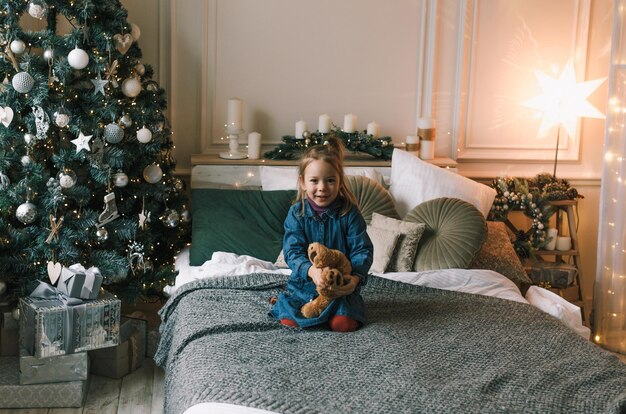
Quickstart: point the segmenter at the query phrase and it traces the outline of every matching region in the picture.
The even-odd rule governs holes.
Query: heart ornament
[[[0,106],[0,122],[7,128],[12,121],[14,114],[13,110],[9,107],[4,107]]]
[[[58,280],[60,276],[62,271],[62,267],[61,263],[50,261],[47,263],[47,267],[48,275],[52,285],[54,285]]]
[[[133,43],[133,37],[128,33],[124,35],[120,34],[114,34],[113,38],[115,42],[116,49],[122,54],[125,54]]]

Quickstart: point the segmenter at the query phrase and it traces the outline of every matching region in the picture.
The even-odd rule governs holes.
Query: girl
[[[333,331],[346,332],[354,331],[365,322],[364,304],[359,287],[365,284],[368,271],[373,261],[373,246],[366,232],[366,224],[356,205],[355,197],[346,186],[343,163],[343,144],[338,137],[330,137],[327,144],[313,146],[307,150],[300,162],[297,199],[290,209],[284,223],[285,233],[283,241],[283,248],[285,259],[292,272],[288,282],[288,293],[281,293],[270,314],[281,321],[283,325],[295,327],[309,327],[327,322]],[[307,255],[308,245],[313,242],[320,242],[329,248],[341,250],[351,262],[353,271],[346,286],[333,289],[323,285],[321,278],[322,269],[312,266]],[[337,296],[318,318],[305,319],[302,315],[299,308],[317,296],[316,285],[333,296]]]

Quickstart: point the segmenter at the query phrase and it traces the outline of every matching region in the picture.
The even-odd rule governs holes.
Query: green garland
[[[492,187],[496,190],[497,194],[487,219],[494,221],[506,221],[509,213],[513,211],[521,211],[532,220],[531,226],[527,231],[519,230],[513,243],[516,252],[521,259],[530,258],[534,250],[541,249],[550,241],[546,234],[550,218],[555,211],[549,201],[564,200],[583,198],[566,180],[558,179],[547,173],[542,173],[531,179],[503,177],[496,178],[492,183]]]
[[[342,131],[333,125],[333,130],[325,134],[317,132],[311,133],[306,132],[302,139],[298,139],[293,136],[282,136],[282,143],[272,150],[265,153],[264,157],[268,159],[277,160],[291,160],[298,159],[309,147],[325,143],[329,137],[333,135],[339,137],[343,142],[345,147],[348,151],[365,153],[384,160],[390,160],[394,149],[391,137],[374,137],[368,134],[364,131],[360,132],[348,133]]]

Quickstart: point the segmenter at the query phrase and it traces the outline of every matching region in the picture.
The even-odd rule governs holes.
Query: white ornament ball
[[[48,61],[53,59],[54,57],[54,51],[51,49],[45,49],[43,53],[43,55],[44,59]]]
[[[133,77],[123,80],[121,88],[123,94],[128,97],[136,97],[140,93],[142,88],[141,83],[137,78]]]
[[[164,215],[162,218],[162,220],[166,227],[173,228],[174,228],[178,225],[180,221],[180,217],[179,213],[175,210],[174,209],[170,209],[166,211],[165,211]]]
[[[32,163],[32,159],[31,158],[29,155],[23,155],[20,160],[22,165],[25,167],[31,164]]]
[[[105,128],[104,135],[106,141],[112,144],[116,144],[122,141],[124,136],[124,132],[122,128],[117,124],[113,123],[109,123]]]
[[[120,171],[116,173],[113,176],[114,185],[117,187],[124,187],[128,184],[129,180],[128,176],[124,172]]]
[[[145,167],[143,171],[143,176],[146,182],[153,184],[158,183],[161,179],[163,174],[161,169],[158,165],[154,164]]]
[[[16,218],[23,224],[30,224],[35,220],[37,212],[36,206],[30,202],[25,202],[19,206],[16,210]]]
[[[143,127],[137,131],[137,138],[139,142],[143,143],[147,143],[151,141],[152,139],[152,133],[149,129],[144,126],[145,127]]]
[[[4,281],[0,281],[0,296],[4,294],[5,293],[7,289],[7,285],[6,284]]]
[[[25,72],[18,72],[12,79],[12,85],[15,91],[22,93],[28,93],[33,87],[35,82],[33,77],[29,73]]]
[[[130,33],[134,40],[136,41],[140,38],[141,34],[141,31],[138,25],[134,23],[131,23],[131,29]]]
[[[61,187],[67,189],[72,187],[76,184],[77,180],[77,177],[75,173],[70,169],[64,169],[58,173],[57,178]]]
[[[67,57],[69,65],[73,68],[78,70],[83,69],[88,65],[89,61],[89,57],[87,53],[83,50],[78,48],[76,48],[70,52]]]
[[[26,45],[24,41],[17,39],[19,40],[13,40],[10,44],[10,49],[14,54],[21,55],[26,49]]]
[[[38,19],[42,19],[46,17],[48,10],[48,6],[46,2],[42,0],[31,0],[28,6],[28,14],[33,17]]]
[[[27,145],[30,145],[36,138],[33,134],[27,133],[25,134],[24,135],[24,140]]]

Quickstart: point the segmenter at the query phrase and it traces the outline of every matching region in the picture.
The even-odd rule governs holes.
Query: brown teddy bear
[[[320,243],[315,242],[308,245],[308,255],[309,259],[314,266],[318,268],[323,269],[321,277],[325,285],[329,288],[343,287],[348,283],[347,278],[351,277],[352,267],[350,262],[347,258],[341,251],[328,248]],[[317,287],[318,296],[313,300],[302,306],[301,311],[302,315],[306,318],[311,318],[319,316],[332,300],[341,295],[335,295],[331,294],[325,289],[321,289]]]

